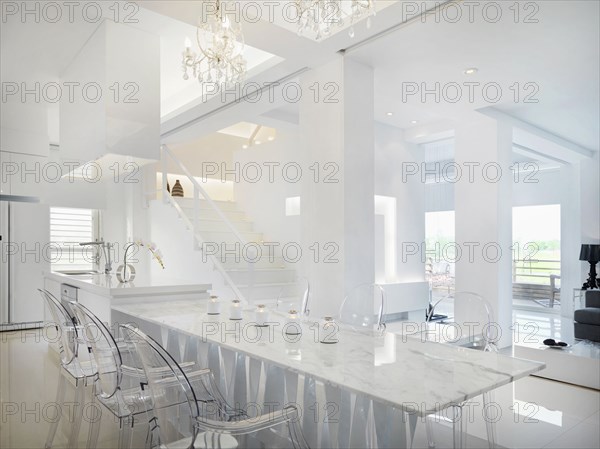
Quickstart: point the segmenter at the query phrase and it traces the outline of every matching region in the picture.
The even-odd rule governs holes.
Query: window
[[[560,268],[561,216],[560,205],[536,205],[532,206],[513,207],[513,282],[520,283],[550,285],[550,275],[560,276]]]
[[[93,241],[98,237],[98,212],[90,209],[60,208],[50,208],[50,226],[51,256],[51,267],[53,271],[76,270],[90,270],[95,269],[94,262],[94,257],[97,251],[96,247],[81,247],[78,243]]]
[[[426,230],[425,234],[426,242],[426,274],[431,284],[432,290],[441,290],[442,293],[447,294],[454,289],[455,279],[455,262],[457,259],[455,237],[455,211],[439,211],[437,212],[426,212],[425,217]]]

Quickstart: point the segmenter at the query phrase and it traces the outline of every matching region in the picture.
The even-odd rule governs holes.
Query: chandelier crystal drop
[[[371,18],[376,15],[375,0],[295,0],[297,15],[298,34],[302,35],[311,33],[315,35],[315,39],[319,40],[330,36],[333,28],[342,28],[349,20],[350,24],[349,35],[352,39],[355,35],[354,24],[367,16],[367,28],[371,27]]]
[[[199,53],[192,51],[190,39],[186,39],[185,48],[183,52],[182,64],[183,78],[188,81],[190,75],[187,71],[191,71],[193,77],[198,79],[200,83],[204,82],[229,85],[243,81],[245,76],[247,63],[243,55],[244,51],[244,39],[240,23],[229,16],[222,0],[217,0],[213,2],[206,2],[207,6],[203,6],[203,13],[198,22],[196,37]]]

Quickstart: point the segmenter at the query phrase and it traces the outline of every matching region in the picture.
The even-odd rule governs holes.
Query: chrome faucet
[[[105,271],[104,269],[105,274],[109,274],[112,270],[111,250],[114,245],[110,243],[106,242],[102,239],[91,242],[87,242],[79,243],[80,246],[96,246],[102,248],[102,252],[104,255],[106,263],[105,264]],[[98,253],[96,259],[98,266],[100,263],[100,254]]]

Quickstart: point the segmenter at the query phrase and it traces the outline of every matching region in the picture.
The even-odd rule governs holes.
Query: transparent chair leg
[[[81,381],[76,382],[76,391],[74,404],[73,411],[73,421],[72,425],[71,432],[68,443],[68,448],[78,448],[78,441],[79,433],[83,416],[84,401],[85,393],[85,382]]]
[[[129,418],[124,418],[120,420],[120,427],[118,447],[120,449],[128,449],[131,447],[132,433],[132,423]]]
[[[430,449],[435,449],[435,444],[433,426],[433,421],[432,423],[433,417],[431,416],[426,416],[425,419],[426,432],[428,447]]]
[[[58,426],[62,418],[62,413],[66,388],[67,380],[62,370],[59,373],[59,379],[57,391],[56,402],[58,411],[58,415],[55,420],[51,422],[48,435],[45,444],[45,449],[50,449],[52,446]]]
[[[493,392],[490,391],[483,394],[484,416],[486,427],[488,440],[488,444],[490,449],[494,449],[496,446],[496,440],[495,417],[489,416],[490,406],[493,402]]]
[[[463,411],[461,405],[452,406],[453,414],[453,449],[460,449],[464,448],[465,441],[464,428]]]
[[[94,385],[92,393],[91,403],[89,408],[92,412],[91,416],[88,417],[90,421],[90,426],[88,435],[87,446],[85,446],[89,449],[95,449],[97,446],[102,414],[102,411],[99,404],[96,400],[96,386]]]

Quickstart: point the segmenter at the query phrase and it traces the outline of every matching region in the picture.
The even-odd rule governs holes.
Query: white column
[[[509,169],[511,163],[512,147],[512,131],[511,126],[486,117],[482,117],[476,121],[459,125],[456,130],[455,140],[456,144],[455,162],[462,168],[462,176],[455,186],[455,212],[456,242],[462,253],[456,264],[456,292],[466,291],[478,293],[486,299],[492,306],[495,321],[503,331],[499,343],[501,347],[510,345],[511,339],[512,286],[511,270],[512,260],[511,254],[512,226],[512,175]],[[460,307],[455,307],[455,313],[459,322],[471,319],[472,314]],[[467,168],[470,165],[474,167],[471,180]],[[501,174],[496,171],[499,166],[503,170]]]
[[[315,170],[307,170],[302,177],[301,214],[303,249],[319,247],[318,261],[312,249],[303,254],[303,271],[311,283],[312,300],[311,311],[317,316],[336,314],[345,294],[354,286],[374,280],[374,211],[373,102],[373,69],[341,57],[301,77],[303,96],[300,106],[300,125],[304,138],[303,167],[319,167],[319,180],[314,179]],[[324,258],[332,253],[335,247],[340,249],[334,257],[338,262],[326,263]],[[326,182],[325,175],[331,175],[330,182]]]

